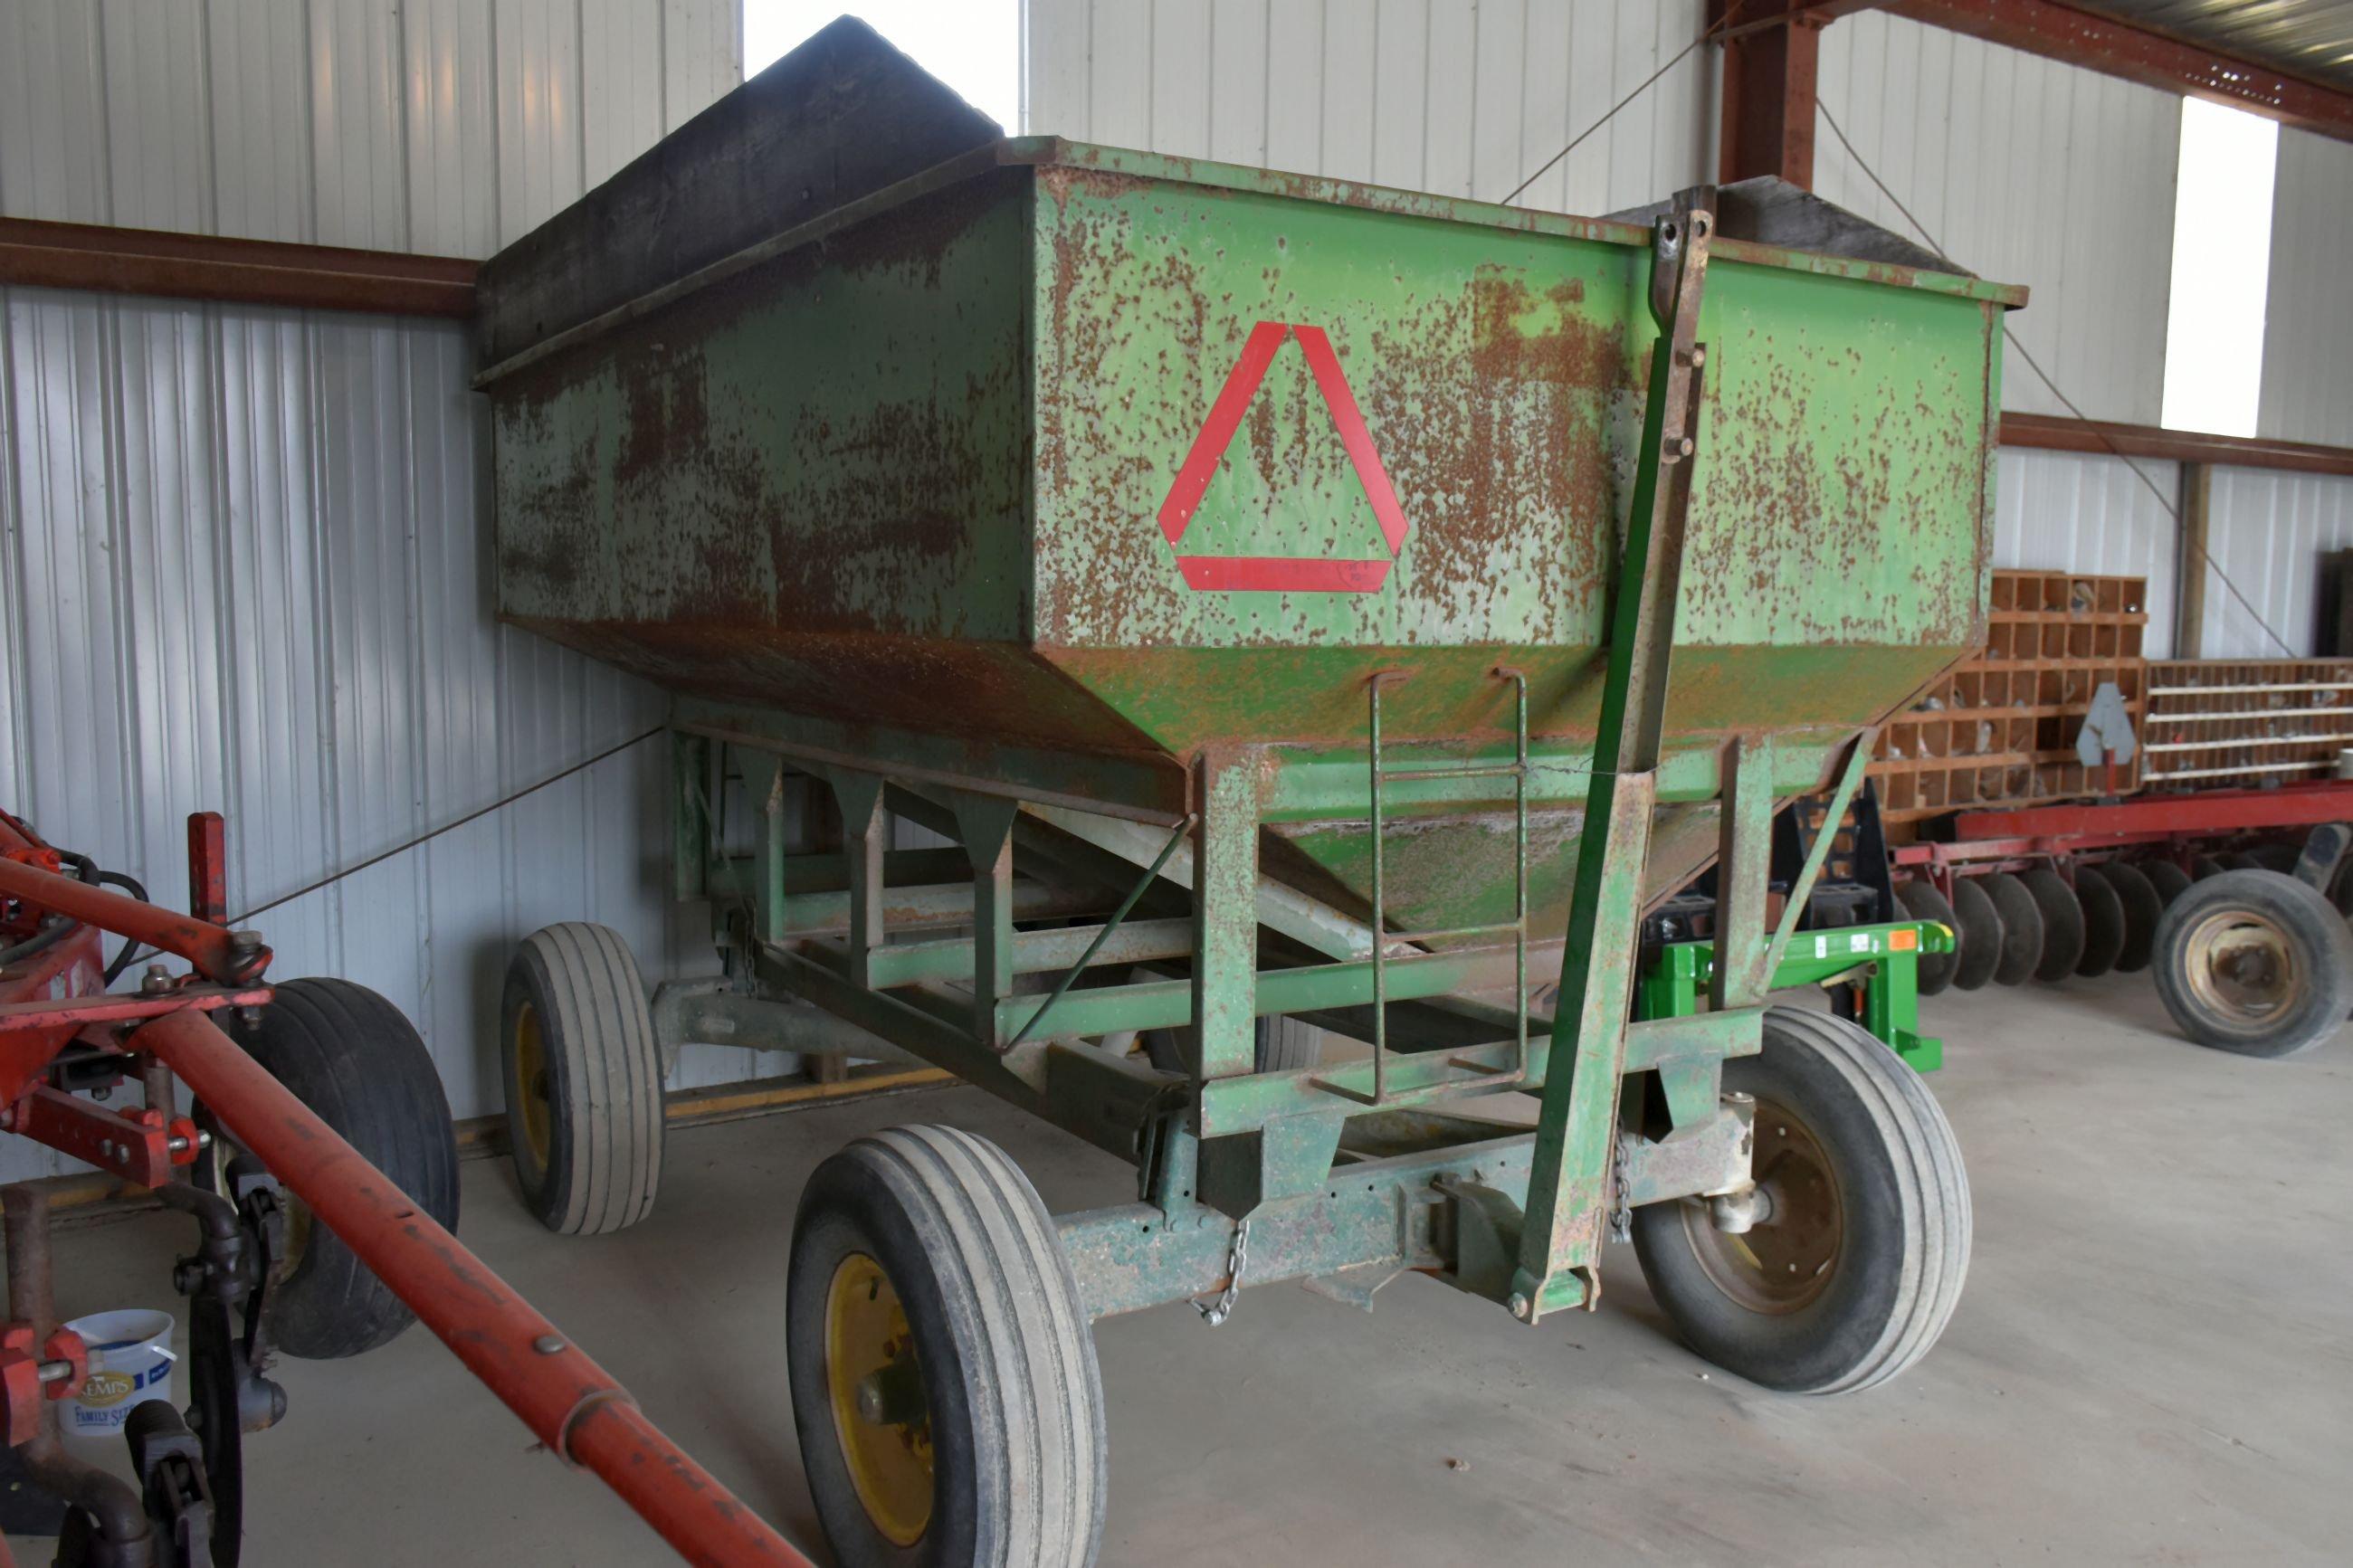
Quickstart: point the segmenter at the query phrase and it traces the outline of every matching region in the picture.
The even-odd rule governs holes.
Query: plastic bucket
[[[64,1425],[73,1434],[109,1434],[119,1429],[133,1406],[153,1399],[168,1399],[175,1354],[168,1346],[176,1323],[171,1313],[134,1309],[96,1313],[64,1325],[80,1336],[89,1351],[89,1375],[79,1389],[66,1400]]]

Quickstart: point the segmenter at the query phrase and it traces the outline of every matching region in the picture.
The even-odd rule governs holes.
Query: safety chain
[[[1240,1289],[1247,1257],[1247,1237],[1250,1226],[1248,1218],[1238,1222],[1229,1259],[1229,1281],[1215,1303],[1207,1306],[1195,1302],[1208,1325],[1214,1328],[1222,1324],[1229,1316]]]
[[[1630,1240],[1630,1206],[1627,1199],[1630,1186],[1625,1142],[1621,1132],[1612,1135],[1612,1208],[1609,1222],[1609,1239],[1621,1245]]]

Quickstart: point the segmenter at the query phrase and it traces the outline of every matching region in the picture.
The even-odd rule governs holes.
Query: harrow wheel
[[[2137,868],[2144,874],[2156,890],[2163,907],[2168,908],[2183,893],[2190,888],[2195,880],[2189,872],[2172,861],[2153,858],[2140,863]]]
[[[281,984],[254,1023],[236,1022],[229,1032],[249,1055],[438,1222],[454,1231],[459,1212],[455,1127],[438,1070],[418,1032],[391,1002],[369,989],[335,978],[304,978]],[[270,1303],[270,1338],[276,1347],[295,1357],[313,1360],[349,1357],[386,1343],[413,1321],[413,1313],[336,1236],[313,1223],[307,1207],[289,1191],[279,1197],[286,1215],[284,1273]],[[223,1170],[232,1152],[216,1134],[213,1153]],[[227,1182],[216,1171],[214,1190],[227,1191]]]
[[[813,1500],[826,1535],[843,1568],[1082,1568],[1093,1560],[1103,1524],[1106,1467],[1103,1403],[1090,1323],[1054,1224],[1028,1181],[999,1149],[958,1129],[910,1125],[858,1140],[820,1164],[800,1200],[789,1264],[785,1343],[792,1405]]]
[[[1976,878],[1955,879],[1952,902],[1960,935],[1953,984],[1964,992],[1979,989],[1995,978],[1997,967],[2001,962],[2006,939],[2001,918],[1986,889]]]
[[[601,925],[569,922],[541,929],[521,943],[510,965],[503,996],[501,1038],[510,1144],[525,1205],[551,1230],[563,1234],[607,1234],[632,1226],[649,1213],[658,1191],[664,1147],[663,1066],[643,985],[633,957],[618,934]]]
[[[2100,872],[2117,897],[2123,920],[2124,935],[2114,966],[2117,973],[2133,973],[2147,968],[2153,951],[2157,930],[2167,902],[2151,878],[2141,868],[2121,861],[2110,861],[2100,868]]]
[[[2102,869],[2088,866],[2077,867],[2074,891],[2084,925],[2084,946],[2073,971],[2078,976],[2094,979],[2116,968],[2127,937],[2124,902],[2116,887]]]
[[[2047,867],[2040,867],[2025,872],[2021,879],[2041,910],[2043,929],[2042,956],[2033,972],[2034,978],[2047,983],[2059,981],[2074,973],[2085,951],[2086,928],[2083,907],[2067,881]]]
[[[2153,970],[2159,995],[2177,1025],[2196,1043],[2248,1056],[2275,1058],[2301,1052],[2334,1036],[2353,1009],[2353,932],[2326,897],[2292,877],[2268,870],[2241,868],[2200,882],[2173,903],[2158,928]]]
[[[1928,882],[1916,881],[1907,884],[1896,893],[1899,910],[1905,918],[1941,924],[1955,933],[1955,951],[1949,953],[1923,954],[1916,964],[1916,987],[1919,996],[1937,995],[1953,984],[1964,956],[1962,950],[1968,938],[1954,907]]]
[[[2043,956],[2045,920],[2041,904],[2018,876],[2004,871],[1984,877],[1985,889],[1999,916],[2002,932],[2001,955],[1993,973],[1994,981],[2004,985],[2019,985],[2033,975]]]
[[[1858,1025],[1816,1012],[1776,1005],[1766,1010],[1761,1053],[1725,1062],[1723,1086],[1756,1098],[1752,1167],[1760,1201],[1757,1223],[1742,1234],[1719,1229],[1704,1199],[1686,1199],[1645,1205],[1633,1213],[1633,1242],[1654,1296],[1684,1341],[1698,1353],[1752,1382],[1791,1392],[1836,1393],[1868,1387],[1894,1377],[1927,1353],[1951,1315],[1967,1271],[1972,1225],[1967,1174],[1951,1128],[1916,1073]]]

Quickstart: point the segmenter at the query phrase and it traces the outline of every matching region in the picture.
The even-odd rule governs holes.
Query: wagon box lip
[[[1357,207],[1372,211],[1648,249],[1651,239],[1647,226],[1618,220],[1575,216],[1375,184],[1082,142],[1050,134],[1005,138],[960,153],[907,178],[796,225],[523,348],[476,372],[470,386],[483,392],[516,373],[668,307],[711,285],[915,200],[1005,167],[1062,168]],[[1906,288],[2013,309],[2027,304],[2026,286],[1718,237],[1711,247],[1715,258],[1886,287]]]
[[[1365,208],[1379,212],[1650,249],[1651,237],[1648,226],[1609,218],[1586,217],[1345,180],[1079,142],[1050,134],[1008,138],[997,144],[998,163],[1077,169]],[[1732,238],[1719,234],[1710,247],[1715,258],[1893,287],[1910,288],[2018,309],[2030,299],[2027,286]]]

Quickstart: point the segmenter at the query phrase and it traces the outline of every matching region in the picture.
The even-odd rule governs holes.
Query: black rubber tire
[[[1321,1033],[1311,1026],[1283,1016],[1265,1016],[1256,1019],[1255,1046],[1256,1071],[1279,1072],[1314,1067],[1321,1063]],[[1192,1070],[1185,1047],[1186,1031],[1164,1028],[1142,1031],[1141,1041],[1150,1063],[1160,1070],[1183,1073]]]
[[[2084,944],[2073,973],[2082,978],[2097,978],[2115,969],[2127,935],[2122,898],[2101,868],[2078,865],[2073,890],[2084,929]]]
[[[1960,878],[1955,879],[1952,902],[1961,935],[1954,980],[1957,988],[1966,991],[1978,990],[1993,979],[2004,949],[2004,933],[2000,913],[1978,878]]]
[[[2209,855],[2201,854],[2192,857],[2190,874],[2193,882],[2203,882],[2221,874],[2232,868],[2225,865],[2224,861]]]
[[[512,1162],[526,1206],[552,1231],[570,1235],[611,1234],[636,1224],[649,1213],[658,1194],[664,1147],[663,1067],[639,972],[623,939],[607,928],[584,921],[543,927],[521,942],[509,966],[501,1008],[501,1045]],[[543,1061],[550,1126],[545,1157],[533,1152],[518,1058],[525,1007],[536,1022]]]
[[[2241,850],[2220,857],[2220,862],[2224,870],[2255,870],[2271,868],[2252,851]]]
[[[1924,996],[1938,994],[1952,985],[1958,965],[1963,934],[1957,912],[1933,885],[1917,880],[1898,890],[1896,897],[1902,918],[1939,923],[1953,932],[1956,945],[1954,952],[1922,955],[1915,966],[1917,994]]]
[[[2154,948],[2156,931],[2166,904],[2155,885],[2140,868],[2120,861],[2110,861],[2098,868],[2119,900],[2125,931],[2114,965],[2116,973],[2133,973],[2147,969]]]
[[[786,1324],[788,1383],[803,1460],[819,1522],[842,1568],[1083,1568],[1093,1562],[1103,1521],[1107,1466],[1103,1399],[1090,1322],[1054,1223],[1026,1178],[998,1148],[958,1129],[907,1125],[857,1140],[817,1168],[800,1200],[791,1249]],[[932,1511],[912,1546],[896,1546],[873,1524],[851,1481],[836,1427],[826,1364],[829,1290],[839,1263],[855,1252],[877,1261],[902,1300],[923,1382],[934,1463]]]
[[[375,992],[340,978],[301,978],[280,984],[253,1025],[237,1016],[229,1032],[253,1058],[396,1184],[423,1212],[454,1232],[459,1205],[455,1127],[438,1068],[417,1030],[395,1005]],[[388,1342],[413,1321],[413,1314],[332,1231],[312,1223],[293,1267],[271,1298],[271,1337],[276,1347],[299,1359],[323,1360],[353,1356]]]
[[[2152,858],[2137,863],[2137,869],[2142,872],[2157,893],[2162,906],[2168,908],[2193,885],[2195,879],[2177,864],[2168,860]]]
[[[2024,873],[2021,879],[2036,902],[2043,916],[2043,951],[2033,972],[2035,979],[2051,984],[2073,974],[2084,952],[2085,932],[2083,910],[2067,881],[2049,868],[2038,867]]]
[[[2329,901],[2305,883],[2279,872],[2253,869],[2232,871],[2200,883],[2168,910],[2159,928],[2152,967],[2159,996],[2178,1026],[2198,1044],[2252,1057],[2280,1058],[2301,1052],[2334,1037],[2353,1010],[2353,932]],[[2197,995],[2189,975],[2193,941],[2208,921],[2234,913],[2251,916],[2279,934],[2297,972],[2307,980],[2293,1003],[2256,1017],[2211,1004]]]
[[[1949,1319],[1967,1277],[1972,1226],[1970,1196],[1961,1152],[1949,1124],[1916,1072],[1859,1026],[1811,1010],[1773,1005],[1765,1012],[1762,1052],[1724,1063],[1724,1088],[1755,1095],[1760,1120],[1781,1107],[1797,1113],[1819,1137],[1845,1215],[1834,1270],[1822,1293],[1792,1310],[1767,1313],[1736,1300],[1712,1279],[1695,1250],[1693,1227],[1712,1224],[1704,1200],[1688,1199],[1646,1205],[1633,1211],[1633,1242],[1654,1296],[1686,1343],[1715,1363],[1768,1388],[1823,1394],[1860,1390],[1892,1379],[1927,1353]]]
[[[2003,931],[2002,953],[1994,972],[1995,982],[2006,985],[2018,985],[2032,976],[2044,951],[2044,920],[2040,903],[2017,875],[2000,871],[1984,878],[1985,889],[1999,913]]]
[[[2272,842],[2255,845],[2244,858],[2253,862],[2252,868],[2266,869],[2284,874],[2293,874],[2301,857],[2301,845],[2289,843]]]

